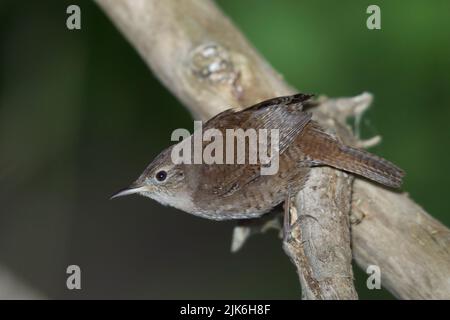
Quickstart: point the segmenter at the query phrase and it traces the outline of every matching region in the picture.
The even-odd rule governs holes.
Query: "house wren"
[[[215,129],[224,134],[227,129],[261,129],[278,129],[278,169],[276,173],[268,175],[261,174],[264,164],[259,160],[255,163],[198,164],[174,163],[172,156],[173,148],[179,144],[172,145],[161,153],[148,166],[138,179],[130,186],[114,195],[116,197],[136,193],[149,197],[165,205],[169,205],[195,215],[216,220],[256,218],[268,212],[274,207],[299,191],[307,179],[312,166],[329,166],[361,176],[391,188],[399,188],[404,174],[402,170],[388,161],[366,151],[345,145],[323,130],[315,121],[311,120],[311,114],[303,110],[303,103],[312,96],[304,94],[297,94],[291,96],[272,98],[245,109],[229,109],[217,115],[205,123],[202,130]],[[193,135],[183,141],[192,144]],[[203,141],[202,151],[209,145]],[[229,138],[224,141],[224,145],[230,142]],[[246,148],[246,157],[250,149]]]

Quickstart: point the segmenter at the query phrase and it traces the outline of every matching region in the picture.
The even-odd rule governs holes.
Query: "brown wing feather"
[[[221,113],[210,120],[203,126],[203,130],[213,129],[212,128],[220,130],[225,138],[225,129],[253,129],[257,130],[262,129],[279,129],[279,151],[281,155],[294,141],[311,119],[311,114],[302,111],[302,103],[310,98],[310,95],[298,94],[293,96],[279,97],[267,100],[240,111],[236,111],[232,109],[227,110]],[[246,185],[259,179],[261,166],[259,162],[253,165],[231,164],[213,164],[203,166],[201,176],[212,177],[216,178],[205,179],[204,192],[212,192],[218,195],[227,196],[236,192]],[[246,145],[247,158],[248,160],[248,143]],[[205,146],[210,142],[205,142]]]

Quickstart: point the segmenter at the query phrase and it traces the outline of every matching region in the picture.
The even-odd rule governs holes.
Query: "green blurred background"
[[[233,222],[218,223],[194,217],[141,197],[131,197],[113,201],[107,199],[112,193],[133,180],[159,151],[170,143],[170,134],[174,128],[192,128],[191,117],[182,105],[158,82],[134,50],[92,1],[23,1],[1,0],[0,8],[0,265],[42,295],[51,298],[298,298],[300,289],[294,268],[283,252],[276,232],[255,236],[237,255],[229,252]],[[450,34],[450,1],[295,1],[223,0],[218,3],[256,47],[291,84],[303,91],[336,96],[352,96],[368,90],[375,95],[374,104],[362,121],[363,137],[381,134],[384,141],[372,151],[400,165],[407,173],[404,187],[415,200],[446,225],[450,225],[450,203],[447,199],[450,156],[448,147],[450,111]],[[69,4],[79,4],[82,12],[82,31],[70,31],[65,28],[66,9]],[[388,292],[365,289],[365,273],[355,268],[359,297],[368,299],[391,298]],[[82,272],[82,291],[66,290],[66,267],[70,264],[80,265]],[[377,3],[381,8],[382,30],[369,31],[366,27],[366,7]]]

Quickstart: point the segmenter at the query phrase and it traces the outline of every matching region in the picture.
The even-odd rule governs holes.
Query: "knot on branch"
[[[241,72],[236,67],[232,60],[231,55],[227,49],[216,43],[206,43],[198,46],[191,52],[190,59],[190,68],[197,79],[201,81],[207,81],[211,85],[223,85],[230,86],[233,94],[238,101],[242,95],[243,89],[240,80]]]

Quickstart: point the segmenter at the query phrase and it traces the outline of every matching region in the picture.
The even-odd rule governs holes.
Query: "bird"
[[[220,113],[209,120],[202,126],[203,133],[210,129],[214,129],[226,136],[226,130],[241,130],[255,129],[278,130],[278,169],[276,173],[267,175],[261,173],[265,165],[259,159],[254,163],[175,163],[172,159],[173,150],[182,143],[193,143],[193,135],[178,143],[170,146],[161,152],[132,184],[116,193],[111,198],[133,194],[138,194],[155,200],[164,205],[168,205],[199,217],[215,220],[249,219],[261,217],[302,189],[313,167],[326,166],[360,176],[389,188],[400,188],[405,174],[403,170],[387,160],[361,149],[346,145],[324,130],[303,107],[314,95],[299,93],[292,95],[272,98],[246,108],[231,108]],[[207,147],[208,142],[202,141],[202,151]],[[229,143],[231,139],[224,139],[223,144]],[[250,153],[247,147],[246,156]]]

